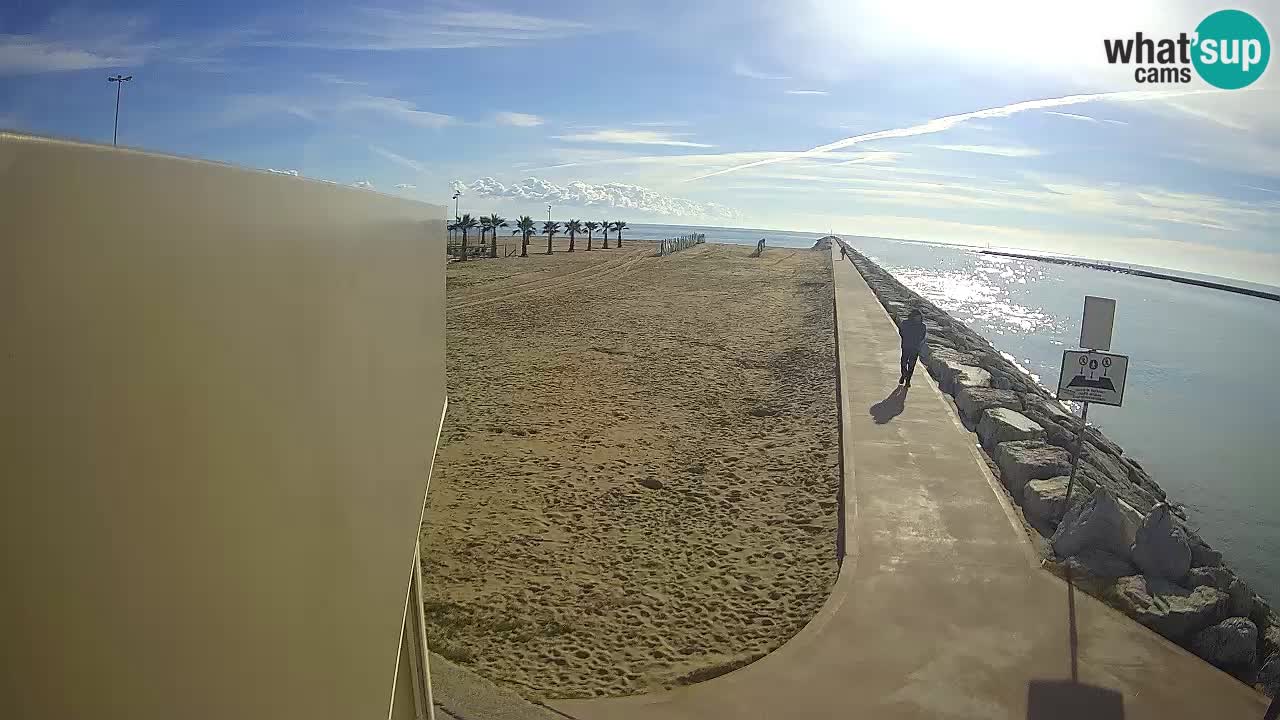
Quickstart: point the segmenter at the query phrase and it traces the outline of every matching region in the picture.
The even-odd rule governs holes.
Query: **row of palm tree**
[[[461,255],[463,260],[467,260],[467,244],[469,231],[480,227],[480,241],[483,245],[486,234],[492,231],[492,237],[490,247],[490,257],[497,258],[497,228],[508,227],[508,221],[497,214],[476,218],[467,213],[448,226],[449,231],[460,231],[462,235]]]
[[[497,258],[497,228],[508,227],[508,221],[497,214],[476,218],[468,214],[464,214],[448,226],[448,230],[461,232],[461,260],[466,260],[469,231],[480,228],[480,242],[484,243],[485,234],[491,232],[490,258]],[[622,248],[622,231],[628,228],[627,221],[583,222],[572,218],[564,224],[563,231],[570,237],[569,252],[574,252],[577,234],[584,232],[588,235],[587,251],[593,250],[593,235],[598,230],[602,231],[604,242],[603,249],[609,249],[608,234],[611,230],[617,234],[617,247]],[[527,257],[530,238],[535,233],[536,223],[529,215],[523,215],[516,223],[511,235],[522,234],[521,257]],[[546,234],[548,238],[546,254],[551,254],[553,237],[562,231],[561,222],[545,221],[539,234]]]

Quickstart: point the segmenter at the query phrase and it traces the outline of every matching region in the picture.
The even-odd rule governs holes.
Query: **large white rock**
[[[1143,519],[1137,531],[1132,549],[1133,562],[1149,577],[1162,577],[1177,581],[1185,577],[1191,565],[1191,551],[1187,538],[1175,524],[1166,504],[1160,502]]]
[[[1192,556],[1192,566],[1216,566],[1222,563],[1223,557],[1221,553],[1211,548],[1202,541],[1198,542],[1193,540],[1190,544]]]
[[[1230,600],[1230,613],[1234,616],[1249,617],[1253,615],[1255,595],[1246,583],[1228,568],[1221,566],[1191,568],[1186,575],[1185,585],[1190,588],[1208,585],[1227,594]]]
[[[993,407],[984,411],[978,424],[977,433],[984,447],[991,449],[1001,442],[1017,440],[1030,440],[1043,438],[1045,431],[1041,426],[1015,410],[1002,407]]]
[[[1273,613],[1268,617],[1265,625],[1258,625],[1262,636],[1261,646],[1265,657],[1270,657],[1274,655],[1280,655],[1280,618]]]
[[[937,345],[927,342],[921,354],[926,366],[944,392],[950,392],[952,379],[959,368],[972,365],[973,361],[972,357],[953,348],[943,345]]]
[[[1000,443],[996,445],[993,459],[1000,470],[1002,481],[1015,498],[1023,498],[1023,489],[1029,481],[1065,475],[1070,472],[1070,456],[1065,450],[1038,440],[1018,440]]]
[[[1265,630],[1273,625],[1280,625],[1280,617],[1276,617],[1273,623],[1273,613],[1269,602],[1254,592],[1252,599],[1252,610],[1249,615],[1249,617],[1259,629],[1260,633],[1265,634]]]
[[[1247,665],[1253,663],[1256,655],[1258,632],[1253,622],[1244,617],[1230,617],[1195,634],[1190,643],[1192,651],[1217,667]]]
[[[991,386],[992,375],[986,370],[976,366],[962,365],[957,367],[951,375],[947,390],[954,395],[966,388],[986,388]]]
[[[1021,410],[1021,400],[1017,394],[1011,391],[977,387],[966,387],[958,391],[955,395],[956,405],[963,419],[970,423],[971,427],[979,421],[983,413],[988,409],[994,407],[1002,407],[1014,410]]]
[[[1273,655],[1263,664],[1258,673],[1255,688],[1269,697],[1274,697],[1280,693],[1280,655]]]
[[[1228,597],[1212,587],[1203,586],[1190,590],[1161,579],[1149,579],[1139,575],[1120,578],[1112,589],[1113,599],[1122,611],[1167,638],[1177,641],[1184,641],[1197,631],[1218,623],[1227,618]]]
[[[1071,506],[1052,537],[1053,550],[1058,557],[1067,557],[1078,554],[1087,549],[1101,549],[1124,558],[1128,558],[1142,518],[1135,511],[1119,502],[1106,488],[1099,487],[1083,503]]]
[[[1056,527],[1063,515],[1066,505],[1066,489],[1069,477],[1060,476],[1052,478],[1031,480],[1024,487],[1021,500],[1021,506],[1028,519],[1039,528],[1050,530]],[[1083,502],[1089,493],[1078,481],[1072,488],[1073,501]]]
[[[1023,414],[1042,425],[1046,431],[1048,442],[1064,447],[1073,447],[1076,440],[1075,430],[1079,424],[1079,418],[1071,415],[1057,400],[1029,395],[1024,398]]]

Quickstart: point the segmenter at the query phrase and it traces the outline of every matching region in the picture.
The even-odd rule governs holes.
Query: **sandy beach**
[[[625,241],[622,250],[583,252],[537,255],[546,243],[534,237],[529,257],[451,263],[448,273],[448,406],[422,536],[431,649],[527,696],[554,698],[627,695],[705,679],[750,662],[787,641],[820,609],[837,574],[835,550],[838,443],[829,253],[774,248],[753,259],[749,247],[703,245],[660,259],[650,243]]]

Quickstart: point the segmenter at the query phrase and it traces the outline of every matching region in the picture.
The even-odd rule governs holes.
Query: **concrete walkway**
[[[845,560],[824,610],[786,645],[752,665],[711,681],[658,694],[615,699],[555,702],[552,707],[574,718],[608,720],[670,718],[1089,718],[1261,718],[1266,708],[1262,696],[1162,638],[1040,569],[1023,531],[951,407],[921,366],[904,403],[890,396],[899,375],[897,329],[851,263],[840,261],[838,246],[833,250],[843,431]]]
[[[430,669],[435,720],[560,720],[561,716],[544,707],[528,701],[515,694],[432,652],[430,659]]]

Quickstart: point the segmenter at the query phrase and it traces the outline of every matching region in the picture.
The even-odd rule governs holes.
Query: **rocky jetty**
[[[921,309],[930,333],[920,359],[943,391],[953,397],[958,416],[970,430],[1031,531],[1041,536],[1050,568],[1070,570],[1081,586],[1155,631],[1270,696],[1280,691],[1280,617],[1263,598],[1257,595],[1187,523],[1183,508],[1171,501],[1142,465],[1092,426],[1084,429],[1076,480],[1070,500],[1065,496],[1072,455],[1081,431],[1081,421],[1048,391],[1006,358],[985,339],[896,280],[892,275],[846,245],[849,257],[895,322],[900,324],[912,308]]]

